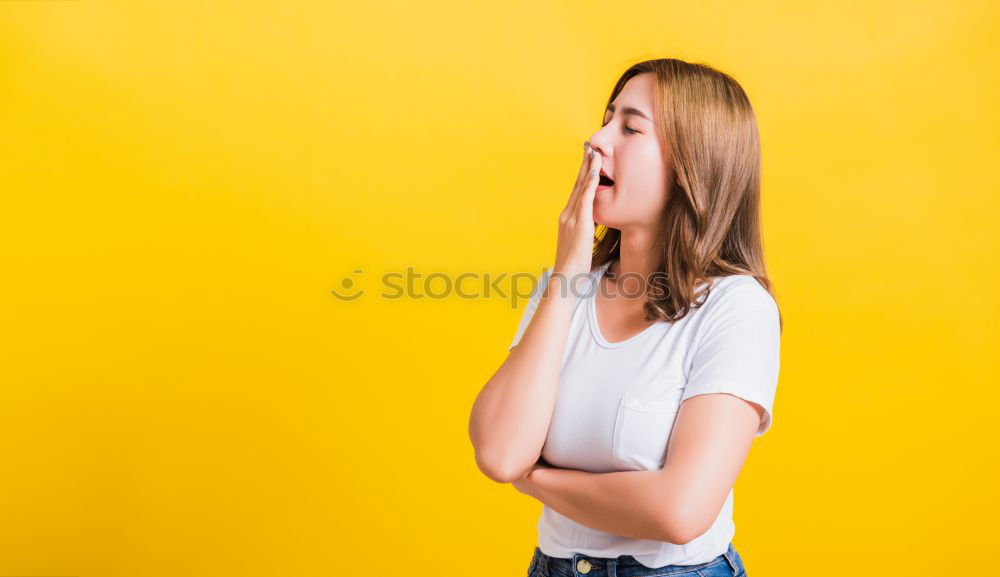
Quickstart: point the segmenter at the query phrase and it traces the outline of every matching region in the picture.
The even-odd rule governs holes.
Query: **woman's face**
[[[629,80],[606,112],[603,127],[588,140],[602,157],[602,170],[614,181],[611,187],[600,186],[595,195],[593,215],[597,223],[620,230],[636,227],[654,229],[659,225],[667,198],[670,167],[666,165],[653,115],[655,93],[652,73],[642,73]]]

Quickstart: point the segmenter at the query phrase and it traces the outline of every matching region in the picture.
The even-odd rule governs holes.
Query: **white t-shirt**
[[[681,402],[698,394],[726,392],[756,403],[766,409],[756,437],[770,429],[779,370],[779,314],[774,298],[750,275],[717,276],[707,298],[678,322],[657,322],[625,341],[610,342],[603,337],[596,320],[595,298],[599,281],[611,262],[591,271],[589,282],[578,285],[579,298],[575,302],[551,423],[542,453],[544,460],[556,467],[595,472],[661,469],[665,460],[667,443]],[[726,550],[735,532],[732,489],[716,519],[707,531],[685,545],[617,536],[577,523],[544,505],[538,524],[538,546],[545,555],[566,558],[578,553],[599,557],[633,556],[643,565],[653,568],[671,564],[690,565],[710,561]],[[521,318],[511,349],[519,342],[536,309],[553,269],[545,269]]]

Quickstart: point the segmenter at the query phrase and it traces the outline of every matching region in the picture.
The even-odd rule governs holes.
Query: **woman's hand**
[[[556,258],[554,266],[554,273],[561,273],[571,279],[578,273],[588,274],[591,269],[595,228],[593,217],[593,203],[599,180],[599,174],[602,160],[600,155],[585,142],[585,155],[573,189],[566,206],[560,215]]]

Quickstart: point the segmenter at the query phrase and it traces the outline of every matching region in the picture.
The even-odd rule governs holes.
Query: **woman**
[[[735,79],[708,66],[669,58],[638,63],[624,72],[612,92],[601,129],[590,137],[577,182],[560,217],[555,265],[544,274],[524,313],[507,358],[476,398],[469,430],[479,468],[494,481],[509,483],[543,503],[537,541],[528,576],[745,576],[743,564],[733,545],[733,486],[754,439],[770,429],[779,368],[781,318],[764,263],[759,219],[760,151],[756,120],[746,95]]]

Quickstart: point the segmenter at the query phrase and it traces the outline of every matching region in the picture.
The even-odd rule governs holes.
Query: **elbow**
[[[492,458],[487,458],[477,452],[476,457],[477,466],[484,475],[495,482],[504,484],[513,482],[524,476],[531,469],[523,467],[512,465],[504,459]]]
[[[686,545],[708,531],[711,526],[711,522],[705,522],[703,515],[688,514],[674,510],[660,516],[661,521],[660,530],[660,540],[678,545]]]
[[[705,532],[706,531],[693,531],[689,528],[679,527],[674,527],[664,530],[661,534],[660,540],[677,545],[686,545]]]
[[[494,431],[488,432],[479,428],[474,414],[469,425],[469,436],[472,443],[476,465],[484,475],[495,482],[504,484],[513,482],[521,478],[531,470],[538,458],[538,453],[532,459],[526,454],[502,439],[497,439]]]
[[[481,439],[475,427],[475,420],[470,420],[469,433],[470,439],[472,442],[475,462],[479,470],[488,478],[499,483],[507,483],[508,474],[500,464],[500,459],[495,456],[496,451],[492,450],[485,446],[485,440]]]

